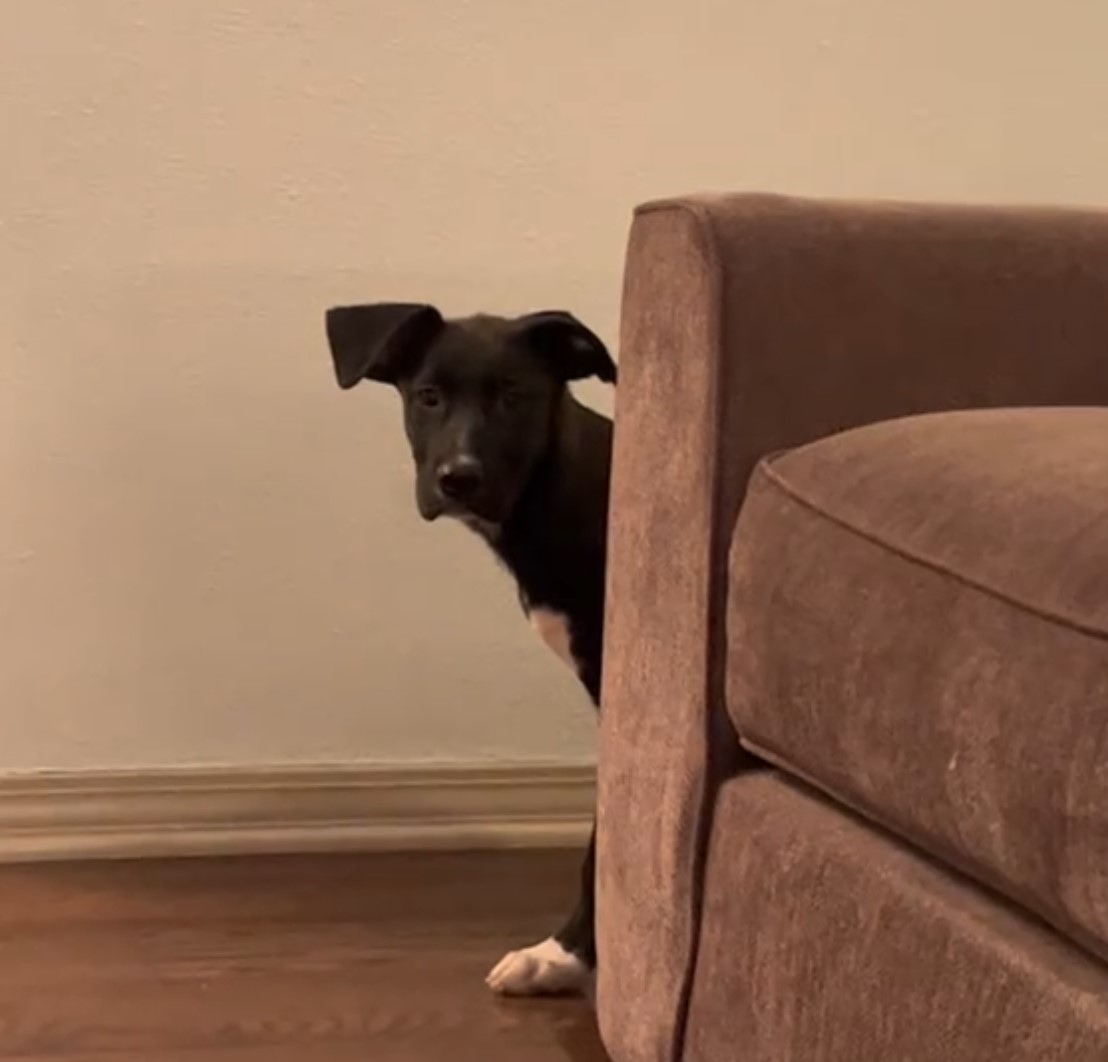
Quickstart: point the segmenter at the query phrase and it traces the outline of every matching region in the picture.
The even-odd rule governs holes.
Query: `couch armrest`
[[[722,196],[653,203],[636,212],[627,259],[613,473],[601,749],[598,879],[601,1023],[609,1043],[634,1062],[674,1057],[695,951],[704,850],[716,785],[741,761],[723,718],[725,567],[731,535],[750,471],[760,456],[853,426],[920,412],[983,406],[1108,404],[1108,214],[1072,211],[821,202],[768,196]]]

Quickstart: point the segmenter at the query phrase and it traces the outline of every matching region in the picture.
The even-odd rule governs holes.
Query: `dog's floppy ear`
[[[603,341],[570,313],[562,311],[544,311],[521,316],[513,324],[517,334],[546,356],[552,368],[566,381],[579,380],[594,376],[607,383],[616,383],[617,367]]]
[[[381,303],[335,307],[326,312],[326,330],[338,383],[341,388],[350,389],[364,379],[394,384],[425,351],[444,323],[440,312],[430,305],[407,303]]]

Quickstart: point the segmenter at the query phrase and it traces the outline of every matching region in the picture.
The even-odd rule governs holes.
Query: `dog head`
[[[416,496],[420,514],[429,521],[445,514],[498,525],[508,518],[535,467],[549,450],[568,382],[593,376],[614,384],[617,368],[601,340],[570,314],[553,310],[510,319],[483,315],[446,321],[435,307],[421,304],[377,304],[339,307],[327,311],[326,328],[338,384],[348,390],[365,379],[395,385],[403,400],[405,428],[416,466]]]

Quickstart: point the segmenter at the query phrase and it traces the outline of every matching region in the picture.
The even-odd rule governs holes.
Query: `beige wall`
[[[631,203],[651,195],[705,188],[771,188],[801,192],[971,199],[1108,201],[1108,6],[1098,0],[895,3],[888,0],[669,1],[206,0],[0,0],[0,769],[303,760],[580,759],[591,755],[591,724],[575,689],[519,621],[510,584],[462,531],[417,522],[393,396],[366,388],[344,397],[333,387],[321,332],[321,309],[333,301],[394,297],[437,300],[449,310],[569,306],[614,340],[624,235]]]

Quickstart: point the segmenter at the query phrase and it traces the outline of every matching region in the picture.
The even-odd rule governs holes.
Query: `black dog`
[[[460,519],[482,537],[516,578],[522,607],[549,646],[574,669],[596,706],[601,686],[607,519],[612,422],[575,401],[566,384],[592,376],[615,384],[617,368],[601,340],[567,312],[543,312],[512,319],[484,316],[446,321],[434,307],[414,303],[337,307],[326,314],[326,327],[339,385],[348,390],[365,378],[394,385],[402,396],[406,429],[416,466],[416,498],[420,514],[429,521],[445,514]],[[565,926],[545,942],[509,954],[489,973],[488,984],[497,992],[516,995],[588,990],[596,963],[594,928],[594,833],[583,862],[580,901]]]

